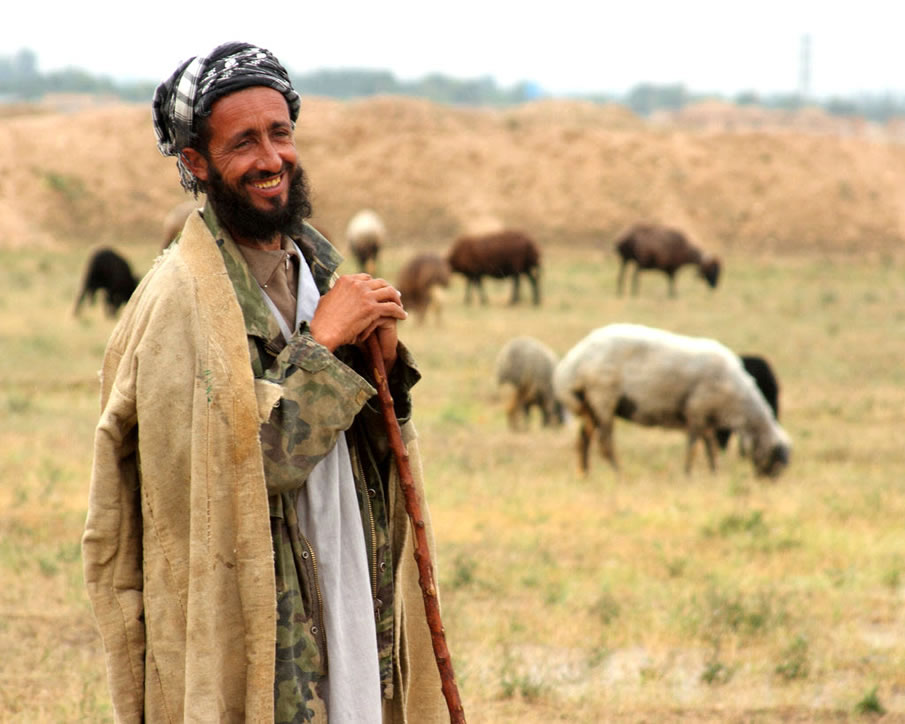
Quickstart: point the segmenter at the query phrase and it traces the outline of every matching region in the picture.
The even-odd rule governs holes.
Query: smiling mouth
[[[278,186],[282,179],[282,174],[280,174],[268,180],[253,183],[252,185],[256,188],[264,190],[275,188],[277,186]]]

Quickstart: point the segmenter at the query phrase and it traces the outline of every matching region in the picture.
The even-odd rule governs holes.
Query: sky
[[[901,41],[905,4],[900,0],[842,2],[807,0],[690,0],[666,2],[662,0],[556,0],[544,3],[504,0],[458,0],[454,3],[433,3],[428,0],[255,2],[248,0],[156,0],[152,3],[94,0],[78,2],[18,0],[14,14],[6,13],[0,31],[0,56],[10,56],[25,48],[35,51],[42,73],[71,66],[119,80],[164,80],[180,62],[228,40],[241,40],[268,47],[295,75],[326,68],[360,68],[391,71],[399,80],[413,80],[435,72],[462,79],[491,76],[503,88],[522,81],[532,81],[551,94],[623,93],[638,83],[683,84],[691,91],[732,95],[746,90],[764,94],[802,91],[802,38],[810,38],[807,91],[815,98],[889,92],[905,95],[905,42]]]

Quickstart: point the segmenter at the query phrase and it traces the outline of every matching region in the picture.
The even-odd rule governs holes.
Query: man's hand
[[[310,327],[313,338],[331,351],[344,344],[355,344],[362,345],[371,333],[376,332],[388,374],[396,358],[397,335],[396,328],[397,320],[406,318],[407,314],[403,309],[399,292],[383,279],[374,278],[364,273],[342,275],[328,293],[321,297]]]

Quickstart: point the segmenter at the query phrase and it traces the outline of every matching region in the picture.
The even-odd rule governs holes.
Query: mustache
[[[284,162],[281,168],[276,174],[268,171],[251,171],[245,174],[241,178],[241,182],[246,183],[265,180],[281,174],[290,174],[293,168],[291,164]]]

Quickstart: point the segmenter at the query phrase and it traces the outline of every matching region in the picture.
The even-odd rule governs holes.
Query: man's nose
[[[260,153],[258,157],[256,165],[259,170],[269,171],[275,173],[282,169],[283,165],[283,160],[276,147],[269,139],[265,139],[260,146]]]

